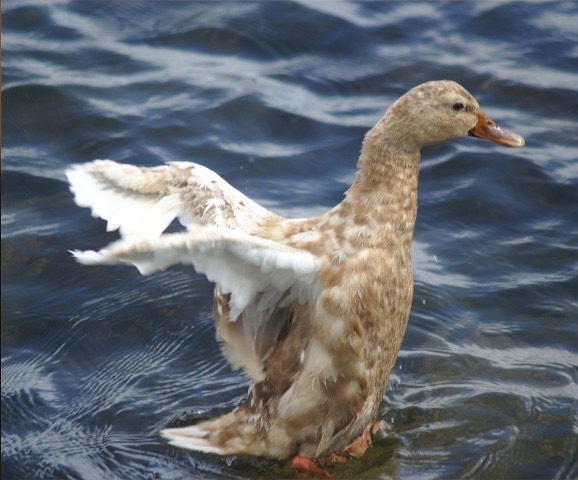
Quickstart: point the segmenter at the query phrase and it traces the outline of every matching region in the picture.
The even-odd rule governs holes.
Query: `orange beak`
[[[525,145],[524,139],[520,136],[511,132],[502,129],[497,125],[480,110],[479,109],[478,117],[478,121],[474,128],[469,131],[468,135],[479,138],[488,140],[497,144],[510,147],[521,147]]]

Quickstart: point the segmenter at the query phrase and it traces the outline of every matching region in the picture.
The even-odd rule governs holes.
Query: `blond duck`
[[[72,252],[82,264],[132,264],[146,275],[179,263],[189,265],[215,283],[214,316],[217,337],[232,367],[242,367],[252,380],[247,401],[226,415],[188,427],[164,429],[160,434],[172,444],[187,449],[218,454],[247,454],[278,459],[324,456],[342,451],[371,425],[380,404],[406,329],[413,291],[410,249],[416,216],[419,161],[421,147],[468,135],[511,147],[524,146],[522,137],[501,129],[482,112],[475,99],[460,85],[451,81],[433,81],[416,86],[395,102],[364,138],[354,180],[343,201],[323,215],[314,218],[285,219],[259,206],[210,170],[195,163],[179,162],[148,169],[102,160],[70,167],[67,174],[77,205],[92,208],[92,214],[108,221],[107,230],[119,230],[122,239],[99,251]],[[183,233],[162,233],[175,217],[187,228]]]

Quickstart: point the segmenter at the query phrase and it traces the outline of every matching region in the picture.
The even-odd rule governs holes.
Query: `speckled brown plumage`
[[[284,219],[269,212],[243,196],[214,173],[192,163],[176,163],[154,169],[141,169],[103,161],[74,167],[67,173],[78,204],[92,207],[93,213],[109,220],[109,227],[121,227],[122,240],[98,252],[74,252],[81,263],[133,263],[145,274],[178,263],[191,264],[215,282],[214,313],[217,336],[233,366],[243,367],[253,380],[246,402],[228,414],[190,427],[163,430],[163,436],[179,447],[221,454],[249,454],[282,459],[298,455],[315,457],[341,451],[373,421],[384,393],[405,332],[412,299],[413,286],[410,250],[417,210],[417,188],[421,147],[468,134],[509,146],[523,146],[522,138],[500,129],[483,114],[474,98],[462,87],[451,81],[436,81],[417,86],[393,104],[381,120],[365,135],[357,167],[357,176],[342,202],[322,216],[306,219]],[[146,219],[141,224],[130,219],[130,209],[139,205],[157,213],[149,233]],[[161,234],[175,216],[187,227],[188,233]],[[117,200],[127,199],[127,214],[110,207],[106,199],[112,192]],[[122,171],[130,168],[131,179]]]

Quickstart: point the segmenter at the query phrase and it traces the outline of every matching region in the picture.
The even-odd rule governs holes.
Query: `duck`
[[[133,265],[145,276],[178,264],[188,265],[214,283],[213,310],[216,338],[232,368],[242,368],[251,381],[246,400],[227,414],[188,426],[163,429],[159,434],[170,444],[185,449],[219,455],[249,455],[299,463],[298,458],[312,461],[346,453],[372,430],[406,330],[413,293],[411,248],[418,203],[418,178],[421,148],[460,137],[477,137],[505,147],[524,147],[523,137],[499,127],[481,109],[476,100],[464,87],[451,80],[434,80],[413,87],[391,105],[381,119],[363,137],[354,180],[339,204],[317,217],[288,219],[269,211],[238,191],[212,170],[193,162],[174,162],[147,168],[104,160],[69,166],[66,175],[77,206],[90,208],[93,216],[106,220],[108,232],[118,230],[120,239],[99,250],[71,251],[77,261],[86,265]],[[184,228],[181,232],[164,232],[176,218]]]

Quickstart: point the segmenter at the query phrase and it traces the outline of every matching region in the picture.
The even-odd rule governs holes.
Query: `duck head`
[[[456,137],[471,136],[491,141],[497,144],[510,147],[522,147],[526,142],[518,135],[501,128],[484,114],[477,102],[467,90],[457,83],[452,81],[443,80],[426,82],[411,89],[392,105],[375,128],[378,135],[381,133],[386,141],[396,143],[398,148],[405,150],[418,150],[425,146],[439,143]]]

